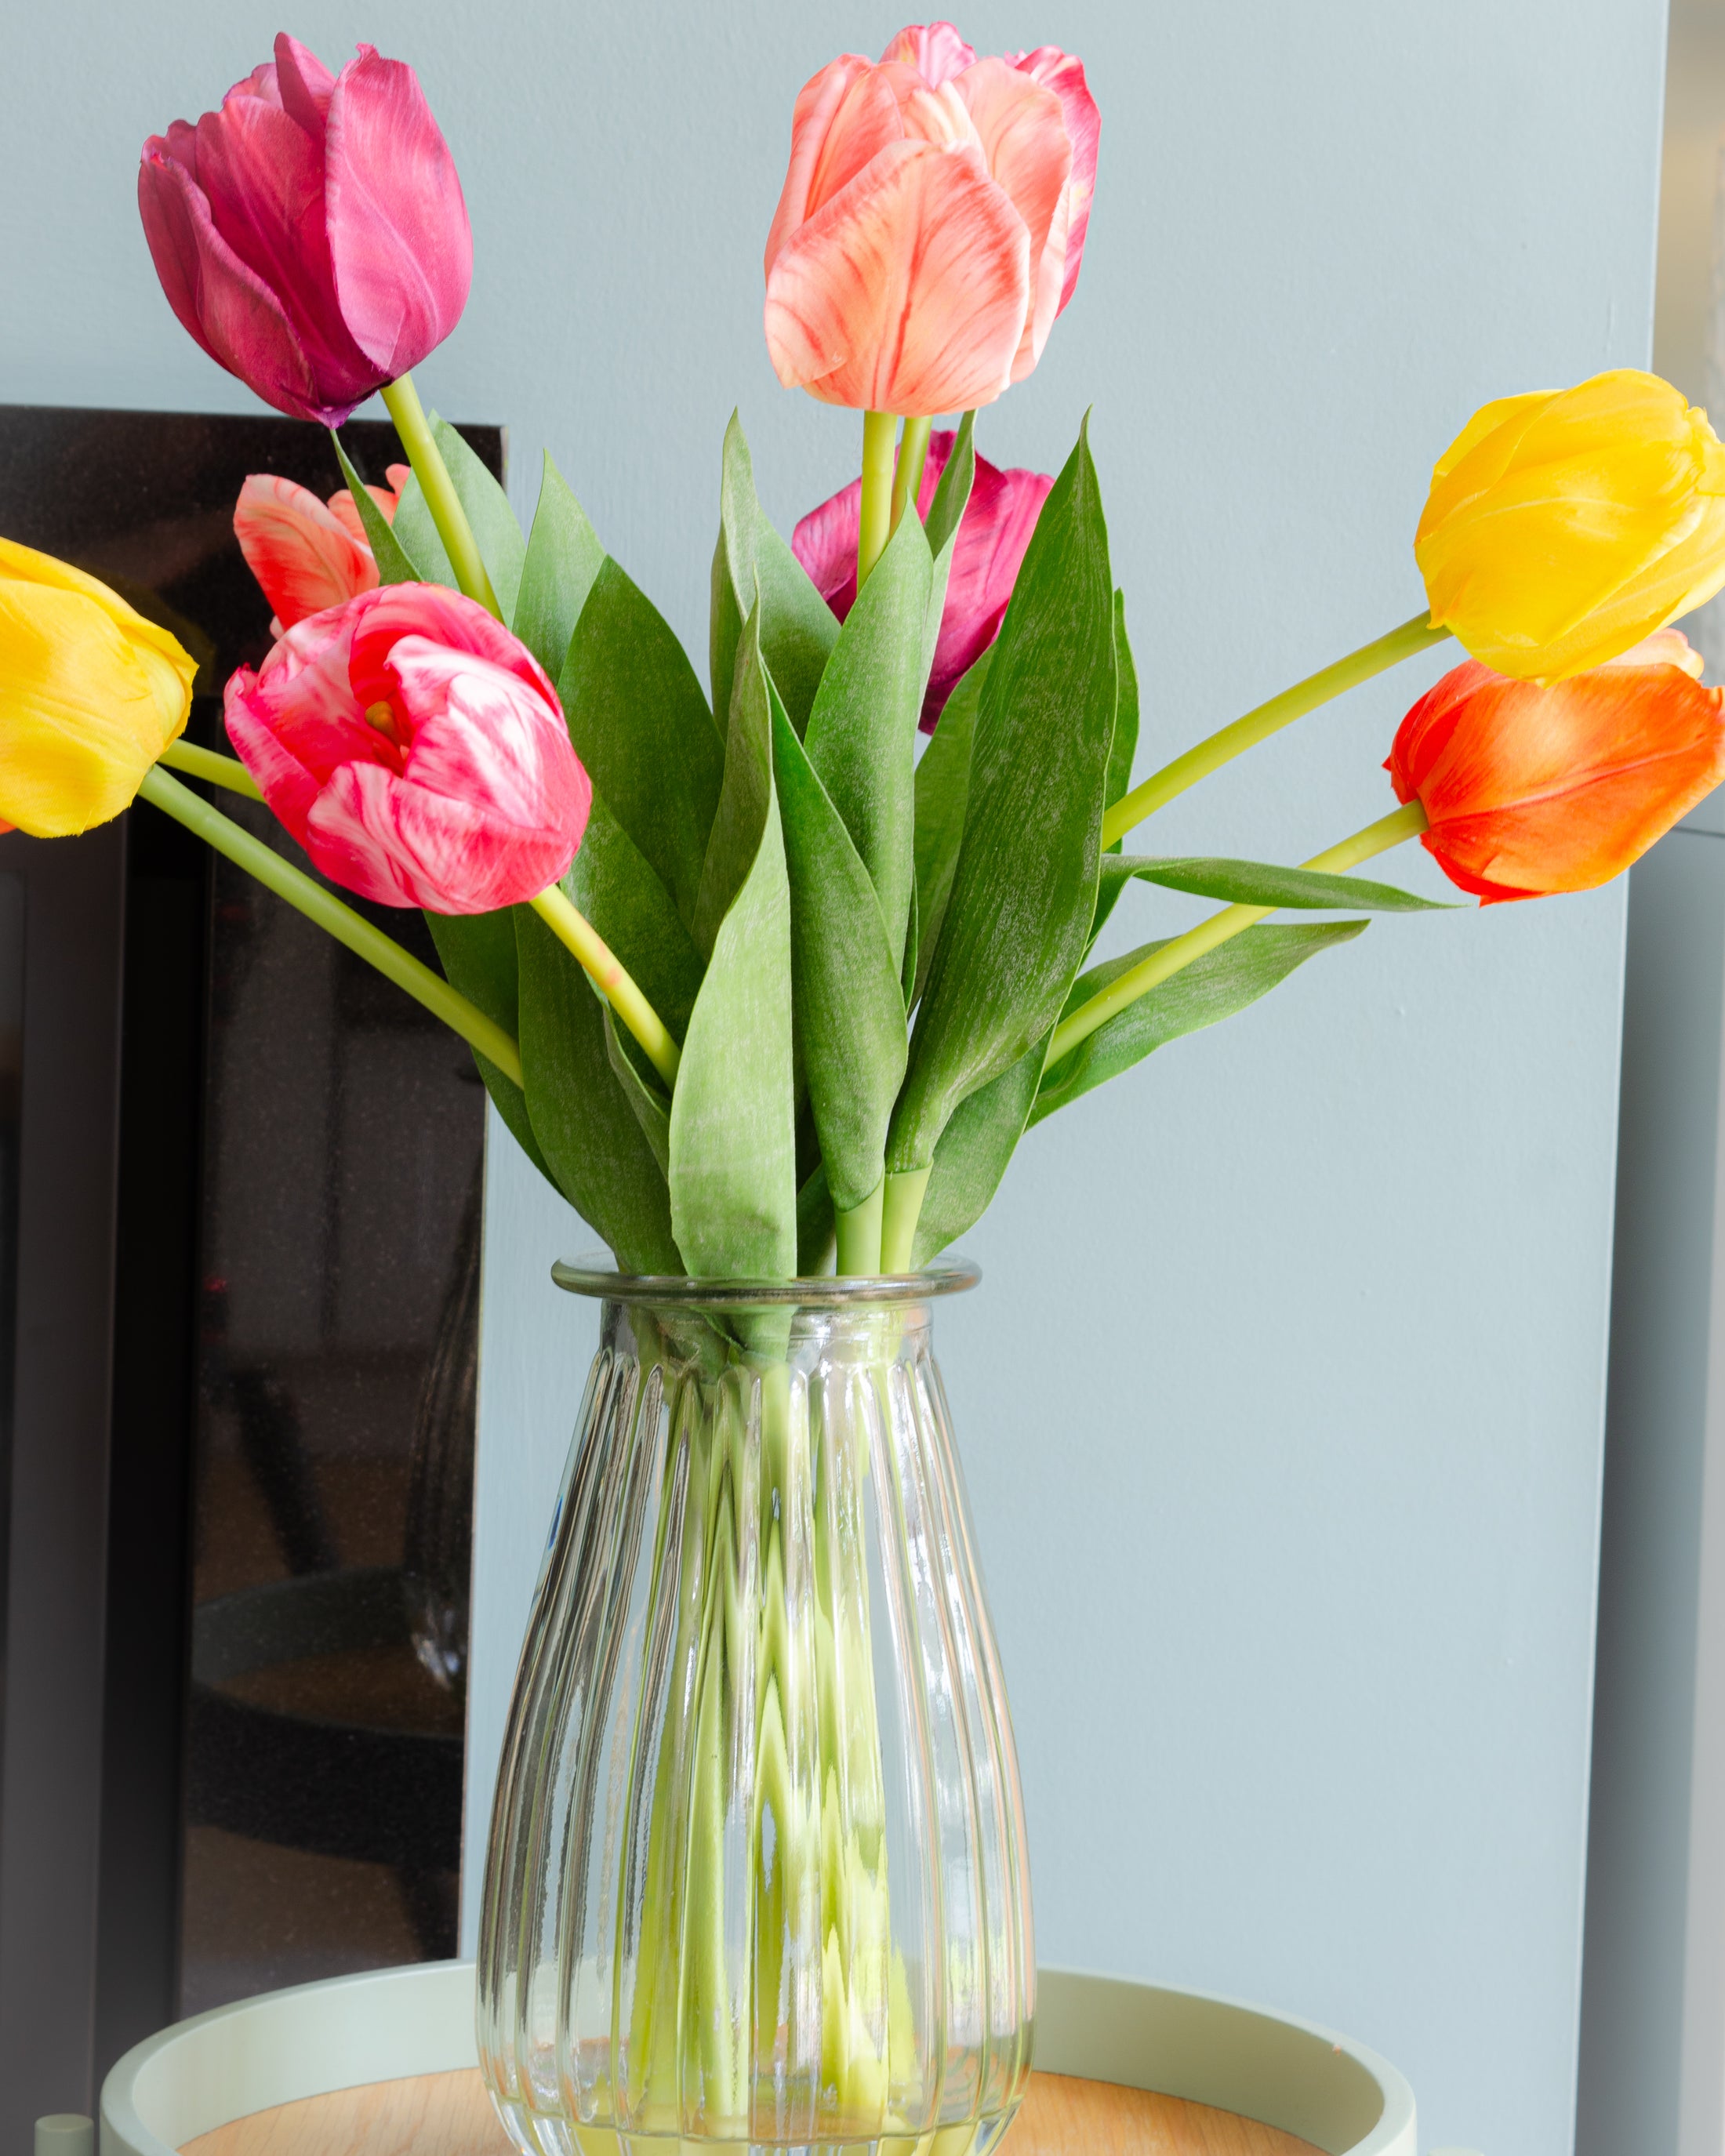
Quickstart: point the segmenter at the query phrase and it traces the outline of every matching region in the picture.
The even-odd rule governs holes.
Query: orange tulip
[[[1596,887],[1623,871],[1725,778],[1725,690],[1701,686],[1702,660],[1677,629],[1661,629],[1613,663],[1543,685],[1503,675],[1474,660],[1452,670],[1407,713],[1386,764],[1399,800],[1420,800],[1429,822],[1422,842],[1455,884],[1486,903]]]
[[[926,415],[988,403],[1034,367],[1076,279],[1094,178],[1097,125],[1080,64],[1050,47],[1014,59],[977,59],[947,23],[900,33],[880,64],[842,55],[806,84],[795,105],[790,166],[765,249],[767,344],[780,382],[841,407]]]
[[[350,490],[342,489],[325,502],[311,490],[275,474],[252,474],[245,480],[236,504],[233,526],[244,557],[275,612],[271,634],[276,636],[311,614],[338,604],[378,584],[377,567]],[[409,475],[408,466],[388,467],[389,488],[367,488],[385,519],[393,522],[401,490]]]

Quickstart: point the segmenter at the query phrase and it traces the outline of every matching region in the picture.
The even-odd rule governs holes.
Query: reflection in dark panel
[[[21,875],[0,872],[0,1732],[5,1728],[7,1564],[14,1407],[18,1261],[18,1198],[20,1159],[20,1115],[23,1066],[24,932],[24,887]]]

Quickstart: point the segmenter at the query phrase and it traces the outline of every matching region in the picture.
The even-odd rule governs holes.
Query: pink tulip
[[[997,636],[1044,500],[1053,485],[1052,477],[1024,470],[1002,470],[978,455],[973,490],[956,540],[936,652],[921,719],[922,731],[932,733],[952,687]],[[792,536],[793,553],[841,621],[855,601],[860,489],[860,479],[798,521]],[[934,433],[916,507],[925,520],[955,438],[948,432]]]
[[[456,169],[410,67],[360,44],[357,59],[333,78],[311,52],[284,33],[275,38],[275,62],[260,65],[194,126],[179,120],[144,145],[139,177],[139,206],[157,275],[178,320],[209,355],[280,412],[336,426],[371,393],[405,373],[449,334],[464,309],[471,275],[471,235]]]
[[[780,381],[837,405],[922,415],[980,406],[1031,372],[1076,282],[1093,189],[1099,121],[1079,62],[1050,46],[1014,59],[978,59],[949,23],[902,30],[878,64],[844,54],[806,84],[795,105],[790,166],[766,247],[768,348]]]
[[[343,488],[325,502],[309,490],[275,475],[254,474],[246,478],[236,505],[233,528],[248,565],[275,612],[270,634],[279,639],[285,628],[378,585],[378,571],[351,490]],[[392,522],[409,468],[394,465],[388,468],[389,487],[367,489],[385,518]]]
[[[479,604],[441,587],[413,583],[369,591],[290,627],[257,672],[241,668],[228,683],[225,699],[228,735],[275,814],[331,880],[377,902],[456,914],[485,911],[532,898],[563,875],[579,846],[590,808],[591,785],[572,747],[554,690],[532,656]]]

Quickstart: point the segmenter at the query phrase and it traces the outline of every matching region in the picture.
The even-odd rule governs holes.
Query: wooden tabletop
[[[386,2082],[293,2102],[233,2123],[187,2143],[182,2156],[513,2156],[476,2070]],[[1013,2156],[1319,2156],[1311,2143],[1253,2122],[1186,2101],[1068,2076],[1035,2072],[1022,2108],[1004,2147]]]

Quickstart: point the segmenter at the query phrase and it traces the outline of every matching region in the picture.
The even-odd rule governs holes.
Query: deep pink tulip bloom
[[[571,743],[553,687],[527,650],[475,601],[438,586],[411,583],[370,591],[290,627],[257,671],[242,668],[228,682],[225,700],[228,735],[270,808],[326,875],[374,901],[453,914],[480,912],[531,899],[563,875],[580,844],[589,812],[592,787]]]
[[[193,126],[179,120],[144,145],[139,175],[139,208],[163,291],[182,325],[211,357],[284,413],[336,426],[371,393],[408,372],[448,336],[463,312],[470,282],[473,243],[456,169],[411,67],[360,44],[357,57],[334,78],[311,51],[284,33],[276,37],[275,63],[262,64]]]
[[[902,30],[878,64],[843,54],[806,84],[795,105],[790,166],[767,244],[766,341],[780,382],[840,406],[927,415],[985,404],[1033,369],[1076,280],[1093,190],[1100,123],[1079,61],[1050,46],[1014,58],[979,59],[948,23]]]
[[[234,531],[248,565],[274,610],[272,636],[305,618],[377,587],[380,577],[352,491],[342,488],[326,502],[309,490],[277,475],[253,474],[245,480],[234,511]],[[382,513],[392,524],[409,467],[388,466],[389,487],[367,489]]]
[[[932,732],[952,688],[997,635],[1044,501],[1054,483],[1051,476],[1023,470],[1002,470],[978,455],[973,490],[956,540],[936,652],[920,723],[924,732]],[[798,559],[840,620],[845,618],[855,599],[860,480],[857,480],[798,521],[791,541]],[[955,438],[950,432],[934,433],[916,506],[925,520]]]

